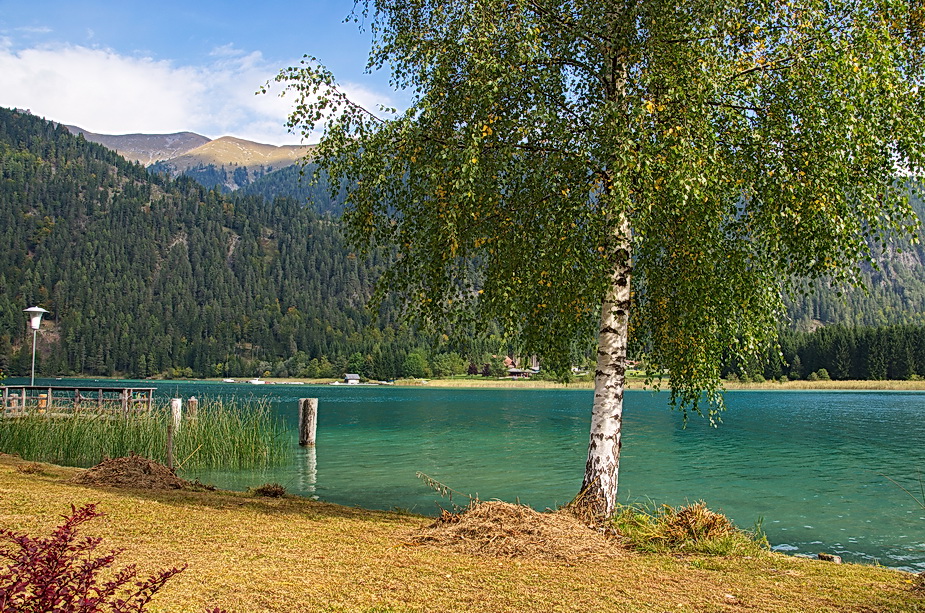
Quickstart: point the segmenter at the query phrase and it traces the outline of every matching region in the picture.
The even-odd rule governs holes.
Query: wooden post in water
[[[317,420],[317,416],[318,398],[303,398],[299,400],[299,445],[315,447]]]
[[[198,405],[199,401],[195,396],[188,398],[187,405],[187,418],[190,420],[197,420],[198,416]]]
[[[182,417],[182,398],[173,398],[171,401],[171,416],[170,421],[172,424],[174,431],[179,431]]]

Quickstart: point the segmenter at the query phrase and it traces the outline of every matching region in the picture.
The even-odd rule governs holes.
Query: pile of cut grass
[[[460,513],[445,512],[435,522],[413,537],[413,543],[446,548],[461,552],[508,558],[526,558],[572,561],[619,557],[623,552],[613,540],[607,539],[601,531],[590,528],[568,511],[539,512],[527,506],[499,501],[475,501]]]
[[[180,489],[191,486],[188,482],[178,477],[167,467],[152,460],[136,455],[132,455],[125,457],[108,459],[95,466],[76,475],[73,481],[84,485],[141,489]]]
[[[25,459],[63,465],[88,467],[109,458],[128,456],[133,453],[163,463],[167,461],[167,427],[170,416],[168,407],[159,407],[149,413],[134,415],[82,413],[64,416],[36,414],[20,417],[0,417],[0,452],[18,455]],[[205,399],[200,403],[197,419],[185,419],[174,438],[174,455],[180,469],[219,468],[249,468],[279,465],[291,460],[292,448],[290,437],[282,423],[273,416],[266,402],[246,403]]]

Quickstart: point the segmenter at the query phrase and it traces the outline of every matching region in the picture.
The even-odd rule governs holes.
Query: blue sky
[[[287,134],[284,124],[292,99],[274,95],[254,96],[258,87],[306,54],[314,55],[330,68],[351,97],[372,108],[377,104],[402,106],[402,94],[390,91],[387,74],[364,74],[371,36],[356,23],[343,23],[355,7],[352,0],[285,2],[266,0],[249,2],[201,0],[145,2],[126,0],[113,2],[74,0],[0,0],[0,107],[28,108],[37,115],[104,134],[197,132],[211,138],[229,135],[272,144],[293,144],[301,142],[300,136]]]

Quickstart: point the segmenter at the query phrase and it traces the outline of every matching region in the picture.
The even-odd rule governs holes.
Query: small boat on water
[[[266,382],[258,378],[255,378],[250,380],[247,382],[254,385],[262,385],[266,383]]]
[[[224,381],[222,382],[229,383],[235,383],[235,379],[231,378],[226,378],[222,380]]]

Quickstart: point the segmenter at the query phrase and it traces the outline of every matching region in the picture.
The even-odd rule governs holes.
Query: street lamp
[[[33,331],[32,356],[31,379],[30,386],[34,386],[35,362],[36,338],[36,334],[40,327],[43,315],[49,311],[37,306],[24,309],[24,313],[29,313],[30,317],[30,325]]]

